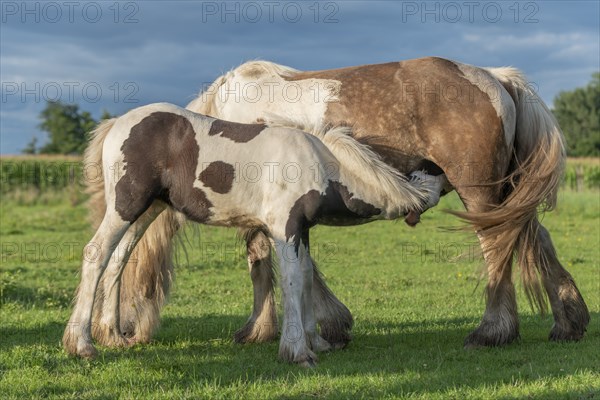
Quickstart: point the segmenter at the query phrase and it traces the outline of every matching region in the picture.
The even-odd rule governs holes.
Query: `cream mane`
[[[192,111],[213,117],[219,117],[215,104],[216,96],[219,92],[219,88],[237,75],[246,78],[258,79],[268,77],[287,77],[299,72],[299,70],[286,66],[267,61],[257,60],[247,62],[235,68],[220,76],[205,90],[199,93],[197,97],[188,104],[186,108]]]

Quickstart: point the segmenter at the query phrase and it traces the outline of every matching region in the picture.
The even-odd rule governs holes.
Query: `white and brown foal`
[[[96,290],[102,274],[105,310],[98,328],[108,343],[124,346],[135,342],[135,338],[125,338],[120,330],[119,306],[120,278],[131,252],[150,224],[163,210],[170,207],[184,214],[188,219],[203,224],[260,229],[269,233],[280,263],[284,314],[279,354],[285,360],[311,366],[317,360],[314,351],[328,350],[331,345],[317,334],[311,293],[313,269],[309,253],[309,228],[318,223],[338,225],[359,224],[379,219],[397,219],[412,211],[420,212],[436,203],[441,189],[437,181],[417,172],[411,180],[385,164],[370,149],[351,138],[349,128],[336,128],[323,132],[306,133],[290,128],[228,122],[204,116],[170,104],[160,103],[137,108],[118,118],[104,122],[95,131],[92,145],[102,147],[102,164],[105,187],[106,211],[100,227],[86,248],[78,297],[62,342],[69,353],[92,358],[96,353],[91,336],[91,321]],[[265,169],[251,177],[240,175],[240,169],[249,164]]]

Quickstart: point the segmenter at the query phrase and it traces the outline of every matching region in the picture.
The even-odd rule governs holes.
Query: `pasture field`
[[[532,311],[519,288],[521,339],[507,347],[465,351],[462,347],[463,338],[476,327],[484,309],[483,288],[485,280],[478,284],[481,260],[475,251],[478,247],[474,235],[440,229],[459,226],[458,221],[440,210],[460,207],[455,194],[444,197],[439,207],[424,214],[421,224],[412,230],[401,222],[384,222],[349,228],[316,227],[312,234],[313,252],[331,288],[355,315],[354,339],[346,349],[320,355],[318,367],[309,371],[277,361],[278,343],[239,345],[232,343],[232,333],[243,324],[251,311],[251,288],[242,245],[237,241],[234,229],[200,227],[199,233],[188,235],[188,255],[180,252],[173,293],[164,311],[162,323],[153,343],[122,350],[100,348],[100,356],[92,362],[68,357],[59,343],[70,312],[71,297],[79,279],[81,249],[92,235],[82,203],[73,206],[69,198],[30,205],[6,197],[1,203],[0,330],[0,399],[50,399],[257,398],[413,398],[417,399],[540,398],[600,399],[600,193],[588,190],[578,193],[563,190],[557,210],[544,216],[563,264],[573,275],[593,315],[586,337],[579,343],[552,343],[546,339],[553,321],[550,315],[541,316]]]

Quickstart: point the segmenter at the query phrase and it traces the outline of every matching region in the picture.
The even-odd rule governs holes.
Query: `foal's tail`
[[[555,118],[539,96],[531,89],[522,73],[515,68],[487,68],[487,70],[498,80],[513,97],[516,107],[516,131],[512,162],[503,181],[503,195],[501,204],[485,212],[456,212],[459,216],[473,224],[478,231],[495,241],[492,255],[500,268],[510,267],[515,250],[526,293],[531,303],[537,306],[542,312],[546,310],[546,302],[538,274],[549,271],[548,255],[538,234],[538,213],[552,210],[556,204],[557,194],[564,168],[566,156],[563,135]]]
[[[159,323],[159,312],[166,299],[172,281],[173,269],[171,260],[172,238],[180,225],[178,214],[167,207],[149,227],[132,254],[123,272],[120,297],[120,307],[121,329],[126,336],[133,337],[142,342],[148,342]],[[116,119],[102,121],[92,133],[91,139],[84,155],[84,163],[87,171],[101,171],[102,165],[103,144]],[[88,204],[92,225],[98,229],[106,210],[104,175],[100,172],[98,177],[86,180],[86,190],[90,197]],[[98,327],[103,311],[104,294],[102,280],[98,286],[94,308],[93,327]],[[93,335],[100,343],[107,344],[101,330],[93,329]]]
[[[103,144],[108,134],[116,122],[116,118],[112,118],[101,122],[91,133],[90,141],[85,151],[83,160],[84,166],[86,171],[95,171],[94,177],[87,177],[86,182],[86,191],[90,196],[88,207],[90,211],[90,216],[95,229],[97,229],[104,215],[106,208],[104,189],[104,176],[102,170],[102,162]]]

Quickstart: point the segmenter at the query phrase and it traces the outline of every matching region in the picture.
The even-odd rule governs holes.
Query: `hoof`
[[[276,339],[278,330],[276,325],[272,324],[262,324],[252,321],[248,321],[244,326],[234,333],[233,341],[240,344],[249,343],[255,343],[270,342]]]
[[[130,347],[136,344],[137,342],[135,337],[132,337],[128,338],[121,334],[113,334],[110,340],[111,346],[109,347],[121,348],[125,348]]]
[[[349,343],[349,341],[347,342],[345,342],[331,343],[331,351],[340,350],[341,350],[347,347]]]
[[[77,355],[77,349],[76,340],[74,340],[65,333],[65,334],[62,341],[63,343],[63,347],[68,354],[73,356]]]
[[[321,337],[322,336],[316,335],[315,339],[311,341],[311,346],[314,351],[319,352],[326,352],[330,351],[334,349],[332,345]]]
[[[339,321],[319,321],[320,329],[320,337],[330,344],[332,350],[336,350],[345,348],[349,344],[352,339],[351,331],[353,324],[352,316],[348,313],[348,317]]]
[[[466,350],[471,350],[478,349],[482,348],[489,347],[489,346],[484,345],[474,341],[473,340],[470,336],[465,339],[463,348]]]
[[[120,348],[129,347],[137,343],[136,336],[128,337],[121,333],[117,327],[106,324],[100,324],[94,331],[94,336],[98,343],[104,346],[112,348]]]
[[[322,329],[321,334],[322,338],[329,344],[332,350],[337,350],[345,348],[349,344],[352,339],[351,334],[347,331],[340,331],[334,332]]]
[[[298,365],[304,368],[311,369],[316,367],[317,366],[316,361],[310,358],[309,359],[299,362]]]
[[[98,355],[97,351],[91,342],[92,341],[86,341],[71,334],[68,329],[63,336],[63,346],[68,354],[73,356],[77,356],[88,359],[93,359]]]
[[[295,363],[304,368],[315,368],[317,365],[318,357],[314,353],[309,351],[308,353],[298,357],[294,361]]]
[[[301,339],[301,342],[294,342],[291,346],[289,342],[282,341],[281,339],[279,351],[279,357],[282,361],[295,364],[309,368],[315,367],[318,359],[316,354],[312,351],[310,349],[304,339]]]
[[[584,335],[585,329],[582,330],[584,331],[578,332],[579,331],[560,329],[556,324],[552,329],[549,335],[549,340],[559,342],[574,341],[578,341],[582,339]]]
[[[122,335],[115,335],[115,336],[112,340],[112,346],[110,347],[124,348],[133,346],[136,342],[135,337],[129,338],[128,338]]]
[[[506,345],[512,342],[519,337],[518,330],[504,332],[499,330],[490,324],[486,323],[481,325],[474,331],[468,335],[464,342],[464,349],[474,349],[484,347],[493,347]]]
[[[124,337],[128,338],[132,338],[136,336],[136,334],[135,323],[131,321],[128,321],[124,323],[122,321],[121,326],[121,330]]]
[[[574,282],[570,281],[570,286],[567,286],[568,290],[564,288],[561,293],[563,297],[562,302],[564,309],[564,317],[555,322],[549,335],[549,340],[554,341],[577,341],[583,338],[585,332],[590,320],[590,315],[586,305],[577,288],[575,287]]]
[[[151,342],[154,333],[160,324],[160,306],[153,301],[157,300],[140,296],[144,298],[129,298],[121,302],[120,317],[119,325],[121,333],[127,338],[136,337],[136,343],[147,343]],[[105,309],[104,314],[108,313]]]
[[[90,343],[86,343],[79,346],[78,345],[77,355],[83,358],[92,360],[96,358],[98,353],[94,346]]]

